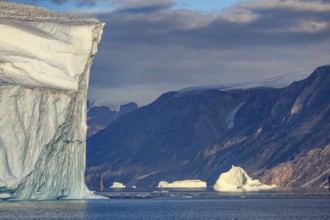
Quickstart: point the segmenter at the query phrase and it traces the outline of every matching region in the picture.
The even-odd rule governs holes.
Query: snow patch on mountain
[[[243,102],[241,103],[234,108],[233,109],[232,111],[227,114],[227,117],[225,121],[227,125],[228,128],[231,129],[234,127],[234,121],[236,113],[237,113],[246,102]]]

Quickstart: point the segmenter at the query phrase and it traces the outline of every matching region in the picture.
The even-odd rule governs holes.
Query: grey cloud
[[[237,5],[237,8],[248,8],[246,9],[253,8],[253,9],[260,8],[285,8],[293,10],[306,11],[327,11],[330,9],[330,5],[328,0],[276,0],[256,0],[252,1],[249,1],[241,3]]]
[[[132,14],[129,16],[120,12],[116,12],[106,15],[101,16],[101,19],[109,22],[108,28],[111,33],[111,39],[113,44],[117,45],[122,43],[136,45],[142,44],[160,46],[160,45],[173,46],[181,46],[199,48],[232,48],[244,46],[249,47],[257,45],[284,45],[313,43],[316,41],[328,40],[329,36],[329,19],[330,13],[310,12],[295,12],[285,9],[260,9],[253,12],[259,15],[257,20],[247,23],[240,23],[230,22],[220,16],[210,21],[209,16],[195,13],[188,13],[184,11],[174,11],[170,10],[143,14]],[[323,24],[325,28],[314,31],[303,31],[310,25],[316,26],[317,23]],[[191,27],[195,21],[205,20],[209,22],[200,26]]]
[[[127,101],[128,93],[136,90],[133,98],[147,104],[154,95],[147,96],[145,87],[157,94],[173,89],[178,89],[188,86],[242,82],[265,79],[278,74],[296,71],[311,72],[316,66],[325,64],[329,62],[328,52],[330,48],[330,10],[320,10],[320,0],[309,10],[301,10],[298,0],[293,0],[297,5],[278,5],[286,1],[268,0],[271,4],[262,7],[253,6],[255,1],[237,5],[232,8],[217,14],[206,14],[183,10],[175,10],[168,6],[160,4],[157,9],[155,1],[148,9],[148,3],[142,7],[127,5],[115,11],[97,15],[100,19],[107,22],[97,56],[92,68],[91,83],[92,91],[98,90],[90,95],[94,98],[105,99],[112,96],[109,92],[115,93],[117,102],[121,97]],[[103,98],[100,92],[103,88],[105,92]],[[157,85],[161,85],[161,89],[156,89]],[[140,91],[141,98],[136,98]]]
[[[110,3],[110,0],[70,0],[71,1],[73,1],[76,5],[80,7],[83,6],[94,6],[100,3]],[[68,2],[69,2],[69,0],[54,0],[50,0],[55,4],[62,5]],[[42,0],[33,0],[36,1],[44,1]]]
[[[170,0],[137,0],[139,1],[133,0],[70,0],[80,7],[83,6],[95,6],[98,4],[104,4],[111,5],[115,7],[120,11],[129,13],[130,12],[135,13],[138,11],[151,11],[163,9],[167,9],[173,7],[175,4]],[[54,3],[60,5],[61,5],[70,1],[68,0],[50,0]],[[42,0],[32,0],[35,1],[44,1]]]
[[[125,8],[118,11],[116,13],[134,14],[149,13],[157,11],[164,10],[170,8],[169,6],[165,5],[152,5],[150,6],[145,6],[137,7]]]
[[[110,4],[109,0],[77,0],[78,7],[79,6],[94,6],[101,3],[101,4],[105,3],[109,3]]]
[[[66,3],[68,0],[52,0],[53,3],[61,5],[62,4]]]
[[[113,6],[114,6],[120,9],[125,8],[139,8],[157,6],[161,6],[167,8],[169,8],[175,5],[175,3],[171,0],[112,0],[111,2]]]

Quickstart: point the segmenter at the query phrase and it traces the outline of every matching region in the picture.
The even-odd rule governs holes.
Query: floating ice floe
[[[121,183],[117,182],[113,182],[112,186],[109,188],[113,188],[116,189],[117,187],[117,189],[121,188],[125,188],[125,185]]]
[[[245,170],[240,167],[231,166],[233,167],[227,172],[220,175],[213,188],[217,191],[227,192],[231,192],[252,191],[267,190],[277,187],[274,185],[270,186],[262,183],[258,180],[253,180],[245,171]]]
[[[207,188],[207,183],[200,180],[184,180],[182,181],[175,181],[171,183],[164,181],[160,181],[157,187],[158,188]]]

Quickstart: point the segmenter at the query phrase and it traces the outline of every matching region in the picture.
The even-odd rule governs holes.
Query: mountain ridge
[[[107,106],[95,106],[90,102],[88,102],[87,121],[88,128],[87,132],[87,136],[88,138],[105,128],[113,121],[117,118],[121,117],[121,116],[130,112],[133,111],[138,108],[137,104],[133,102],[128,102],[130,103],[120,105],[118,111],[114,110],[112,110]]]
[[[137,185],[153,187],[161,180],[170,181],[189,179],[200,179],[212,185],[220,173],[226,171],[233,165],[241,166],[255,178],[260,178],[268,184],[272,184],[275,178],[266,177],[273,168],[298,158],[316,148],[325,148],[330,142],[330,117],[330,93],[329,89],[330,79],[330,66],[318,67],[308,78],[293,83],[289,86],[284,88],[257,88],[222,91],[212,89],[201,93],[182,96],[176,96],[178,92],[170,92],[162,95],[150,105],[142,107],[116,120],[108,127],[88,140],[86,181],[90,185],[94,185],[98,175],[102,174],[105,181],[110,181],[114,180],[126,183],[125,185]],[[283,186],[301,186],[308,182],[305,177],[306,182],[300,181],[283,183]],[[307,186],[323,186],[326,173],[321,179]]]

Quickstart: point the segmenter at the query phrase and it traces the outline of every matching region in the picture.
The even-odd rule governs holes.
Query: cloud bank
[[[88,16],[96,16],[107,23],[99,50],[92,69],[90,97],[100,103],[118,103],[126,101],[136,101],[140,104],[147,104],[164,92],[190,86],[248,82],[260,80],[291,72],[301,72],[300,77],[306,76],[317,66],[329,63],[330,39],[330,5],[329,1],[279,0],[258,0],[245,2],[215,13],[203,13],[195,11],[175,9],[175,3],[169,0],[150,0],[136,1],[132,0],[122,1],[116,0],[111,3],[115,9],[108,12],[89,13],[85,12]],[[94,3],[95,1],[78,1]]]
[[[72,3],[78,7],[87,6],[95,6],[99,4],[110,4],[111,2],[111,0],[33,0],[31,1],[39,3],[44,2],[52,2],[54,4],[59,5],[63,5],[67,3]]]

